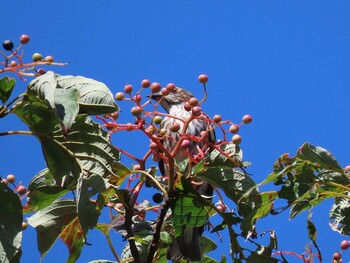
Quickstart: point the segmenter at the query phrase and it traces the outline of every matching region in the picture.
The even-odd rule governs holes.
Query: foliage
[[[117,262],[167,262],[167,250],[177,237],[181,236],[185,228],[207,226],[212,217],[221,217],[221,223],[213,227],[212,234],[227,229],[230,236],[231,258],[233,262],[287,262],[278,247],[276,233],[269,230],[270,244],[258,244],[256,227],[258,219],[280,213],[289,208],[291,220],[305,210],[310,212],[306,225],[311,241],[318,252],[308,251],[309,257],[316,257],[322,262],[321,251],[317,244],[317,229],[311,218],[312,208],[329,198],[335,199],[329,215],[332,229],[344,235],[350,235],[349,217],[350,173],[343,169],[334,156],[324,148],[307,143],[301,146],[294,157],[283,153],[274,164],[272,172],[263,182],[256,184],[246,171],[250,163],[243,161],[243,155],[236,136],[234,141],[228,140],[228,125],[236,130],[251,120],[236,124],[227,120],[212,119],[199,108],[200,114],[194,108],[200,106],[207,99],[206,80],[202,74],[200,80],[204,85],[205,97],[193,107],[190,119],[180,120],[184,128],[178,132],[173,152],[168,152],[162,143],[163,138],[170,138],[170,131],[164,131],[155,117],[173,117],[158,109],[159,103],[152,102],[150,93],[144,102],[141,96],[142,92],[147,92],[148,85],[143,85],[134,95],[130,85],[125,88],[126,98],[119,94],[118,98],[134,104],[130,112],[134,115],[133,123],[117,123],[119,108],[107,86],[97,81],[79,76],[62,76],[50,71],[37,77],[28,84],[27,90],[8,103],[15,86],[15,80],[6,76],[0,79],[0,118],[14,113],[27,125],[30,132],[1,132],[1,136],[16,134],[31,134],[39,140],[47,167],[37,173],[29,183],[26,202],[22,209],[19,187],[12,189],[4,177],[0,182],[0,262],[18,262],[21,255],[21,245],[23,213],[29,214],[28,224],[36,229],[38,236],[38,248],[43,258],[59,238],[65,243],[69,251],[67,262],[74,262],[78,259],[92,229],[100,230],[105,236]],[[140,158],[126,149],[121,149],[111,141],[113,134],[124,132],[141,131],[145,139],[151,141],[149,150]],[[226,254],[219,261],[208,256],[209,252],[216,249],[217,245],[209,237],[201,236],[203,259],[199,262],[226,262]],[[200,136],[188,136],[186,129],[190,122],[200,119],[208,124],[207,130]],[[139,200],[140,192],[149,190],[154,187],[161,195],[160,205],[151,205],[151,200]],[[120,257],[116,252],[110,239],[111,232],[121,234],[127,242]],[[219,198],[199,194],[196,185],[208,181],[214,188]],[[185,139],[201,145],[197,155],[192,155],[182,146]],[[161,90],[152,84],[151,93],[161,93],[162,99],[175,90],[172,83]],[[151,160],[164,163],[168,173],[166,177],[159,176],[157,168]],[[99,216],[106,210],[110,210],[110,222],[100,223]],[[22,77],[32,65],[22,65],[25,70],[11,69]],[[129,168],[120,155],[133,159],[136,164]],[[214,131],[222,137],[214,143],[208,135]],[[277,190],[261,191],[265,184],[271,184]],[[277,200],[285,200],[285,206],[278,208],[274,207]],[[175,157],[178,153],[186,156],[185,160],[180,162]],[[92,262],[115,262],[108,260],[96,260]],[[14,52],[10,55],[23,59]],[[9,68],[7,57],[4,68]],[[248,240],[251,245],[241,241]]]

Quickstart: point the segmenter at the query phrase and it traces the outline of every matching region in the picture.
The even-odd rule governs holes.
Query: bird
[[[182,88],[176,87],[172,92],[165,96],[160,93],[151,94],[151,99],[156,100],[168,114],[161,122],[160,127],[166,129],[167,133],[162,142],[163,146],[167,151],[172,152],[180,136],[178,132],[170,132],[168,128],[176,122],[178,123],[180,127],[179,131],[183,132],[184,123],[180,120],[188,120],[191,116],[192,112],[185,109],[185,105],[190,99],[194,97],[192,93]],[[204,230],[204,226],[198,227],[185,227],[181,236],[176,238],[168,250],[167,256],[169,260],[178,261],[176,260],[185,259],[191,261],[197,261],[201,260],[202,256],[200,241],[200,237]],[[209,129],[209,133],[208,140],[213,143],[215,142],[215,134],[213,129],[210,129],[210,123],[202,119],[194,118],[189,124],[185,132],[187,135],[196,136],[201,136],[201,132]],[[202,196],[211,197],[213,193],[213,189],[211,185],[204,181],[200,186],[195,188],[195,191]],[[197,142],[191,139],[191,143],[187,150],[192,156],[198,154],[198,146],[201,148],[205,142]],[[184,161],[187,157],[183,150],[179,150],[173,159],[178,163]],[[163,161],[159,161],[159,167],[162,175],[167,175],[167,168]]]

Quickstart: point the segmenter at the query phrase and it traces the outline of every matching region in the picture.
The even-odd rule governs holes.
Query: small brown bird
[[[180,126],[179,132],[182,132],[184,123],[176,118],[179,118],[185,120],[189,119],[192,113],[189,111],[185,110],[185,103],[194,97],[189,91],[177,87],[173,92],[166,96],[162,96],[160,93],[151,95],[151,98],[156,101],[160,101],[160,104],[170,116],[164,118],[161,124],[161,128],[165,128],[167,130],[167,134],[162,142],[165,148],[170,152],[174,149],[179,138],[179,134],[175,132],[170,132],[169,129],[172,124],[176,121]],[[168,258],[172,260],[178,260],[182,258],[192,261],[199,261],[202,257],[200,242],[200,237],[204,231],[204,226],[199,227],[186,227],[182,235],[176,239],[176,240],[168,250]],[[193,119],[189,124],[185,133],[189,135],[200,136],[202,131],[206,131],[209,127],[210,124],[203,120]],[[203,184],[195,189],[198,194],[211,197],[213,193],[213,187],[205,182]],[[198,150],[197,146],[202,147],[202,143],[191,140],[191,144],[187,150],[193,156],[197,154]],[[187,157],[181,149],[175,156],[175,161],[178,162],[184,161]],[[167,175],[166,165],[161,160],[159,167],[163,175]],[[209,134],[208,140],[211,142],[215,142],[215,134],[213,130]]]

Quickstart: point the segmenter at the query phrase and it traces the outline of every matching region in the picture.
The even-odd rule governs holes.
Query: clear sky
[[[253,162],[249,170],[256,182],[262,181],[272,170],[272,165],[279,155],[288,152],[294,155],[298,147],[307,142],[324,147],[332,152],[343,166],[349,165],[349,143],[350,115],[349,106],[350,88],[350,2],[317,0],[301,1],[254,0],[248,1],[209,1],[205,0],[179,1],[132,1],[106,0],[101,1],[81,0],[1,1],[0,40],[11,39],[17,44],[20,34],[29,34],[32,41],[24,48],[28,62],[34,52],[55,56],[56,61],[70,62],[68,66],[61,68],[50,68],[61,74],[83,75],[104,82],[114,93],[121,90],[127,82],[136,86],[145,78],[165,84],[171,81],[201,97],[202,89],[196,78],[203,72],[209,75],[208,89],[209,97],[203,108],[209,114],[221,113],[225,119],[240,122],[242,114],[250,113],[254,119],[252,124],[241,129],[244,159]],[[9,136],[0,138],[0,174],[4,176],[11,172],[26,184],[45,165],[37,139],[28,136]],[[305,212],[292,221],[288,221],[288,211],[281,215],[269,217],[260,221],[257,226],[259,231],[275,229],[277,233],[280,249],[302,253],[307,242],[306,217]],[[313,219],[319,231],[318,240],[326,262],[330,262],[331,256],[344,238],[330,230],[327,222],[331,202],[326,202],[314,210]],[[94,246],[84,248],[79,263],[101,258],[113,259],[106,242],[97,231],[92,231],[89,240]],[[38,262],[40,256],[33,241],[36,237],[34,229],[28,229],[24,233],[22,262]],[[58,243],[46,257],[43,262],[63,262],[68,254],[63,245]],[[22,129],[26,128],[13,116],[1,120],[0,131]],[[124,134],[114,143],[121,145],[132,144],[130,151],[138,151],[140,143],[128,134]],[[122,248],[120,235],[113,238],[119,252]],[[25,89],[26,83],[19,82],[17,86],[18,93]],[[213,255],[217,257],[223,252],[219,250]],[[127,108],[123,117],[128,118]],[[290,262],[299,262],[294,257]],[[346,254],[345,259],[349,260],[350,256]]]

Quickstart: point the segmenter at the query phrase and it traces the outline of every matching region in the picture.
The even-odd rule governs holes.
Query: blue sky
[[[121,90],[127,82],[136,86],[145,78],[165,84],[171,81],[201,97],[202,91],[196,77],[203,72],[209,75],[208,89],[209,97],[203,108],[210,116],[219,113],[225,118],[239,123],[243,114],[250,113],[254,119],[252,124],[241,129],[242,145],[245,159],[253,163],[249,170],[256,182],[262,181],[272,170],[272,165],[279,155],[289,151],[293,156],[304,141],[322,146],[331,151],[344,167],[350,163],[348,150],[350,145],[348,137],[350,113],[348,108],[350,76],[349,72],[350,60],[350,1],[257,1],[125,1],[107,0],[99,1],[83,0],[69,1],[21,1],[2,2],[0,40],[11,39],[17,43],[20,34],[29,34],[32,41],[24,48],[28,62],[34,52],[55,56],[56,61],[71,62],[65,68],[51,68],[60,74],[82,75],[104,82],[114,93]],[[28,136],[10,136],[0,138],[0,175],[12,173],[26,184],[34,174],[45,166],[38,141]],[[280,249],[301,253],[308,241],[305,225],[307,216],[305,212],[290,222],[287,213],[261,220],[258,224],[258,230],[276,229]],[[327,202],[314,210],[313,219],[319,229],[318,238],[326,262],[330,261],[331,256],[344,238],[328,228],[328,216],[331,202]],[[89,238],[94,246],[85,248],[78,263],[101,258],[113,259],[105,240],[93,230]],[[24,231],[23,262],[39,262],[39,254],[36,250],[34,229]],[[43,262],[64,262],[67,252],[62,244],[57,244]],[[0,131],[22,129],[26,128],[13,116],[1,120]],[[116,144],[123,145],[131,144],[130,151],[137,151],[141,142],[133,142],[137,139],[125,133],[117,138]],[[26,84],[19,82],[17,86],[18,92],[25,90]],[[121,236],[115,236],[114,241],[120,245]],[[129,118],[127,108],[121,120]],[[293,257],[290,262],[298,262]],[[117,249],[121,252],[121,244]],[[345,259],[350,258],[346,253]]]

